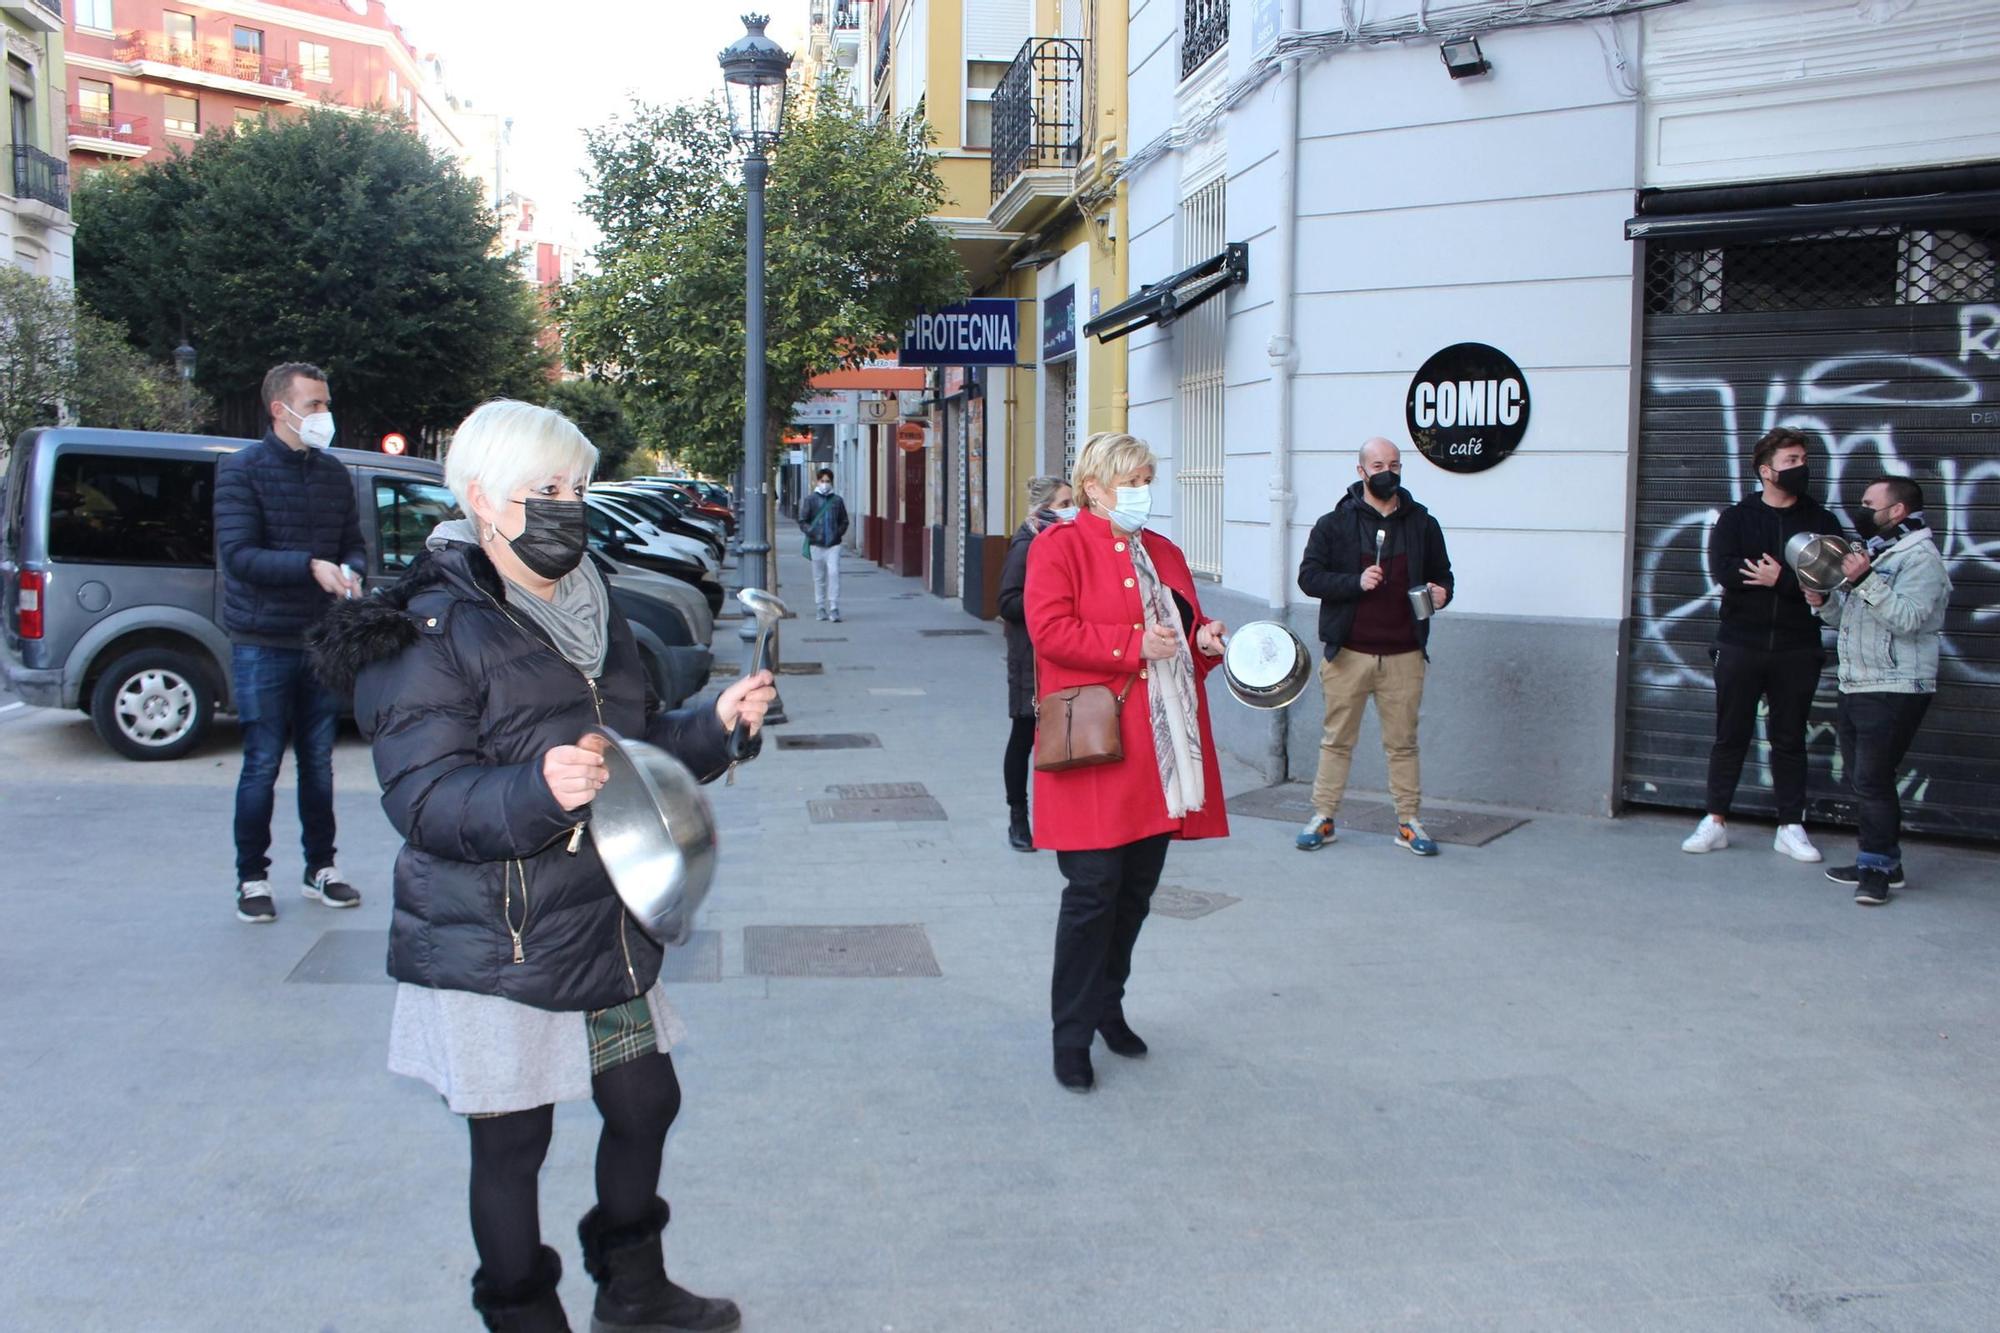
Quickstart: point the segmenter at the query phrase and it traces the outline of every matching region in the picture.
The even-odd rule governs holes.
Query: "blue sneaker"
[[[1325,844],[1337,841],[1333,819],[1315,814],[1295,838],[1295,847],[1300,850],[1315,850]]]
[[[1400,844],[1419,856],[1436,856],[1439,852],[1438,844],[1427,834],[1419,820],[1405,821],[1399,825],[1398,838]]]

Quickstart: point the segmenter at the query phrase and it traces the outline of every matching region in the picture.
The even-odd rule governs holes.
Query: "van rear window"
[[[48,553],[50,560],[102,564],[189,567],[210,567],[214,560],[213,490],[215,470],[213,461],[63,451],[57,458],[50,500]]]

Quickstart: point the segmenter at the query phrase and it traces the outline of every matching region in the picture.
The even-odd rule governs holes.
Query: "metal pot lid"
[[[1225,650],[1224,665],[1229,679],[1236,685],[1249,690],[1263,690],[1281,686],[1296,670],[1302,645],[1296,635],[1279,623],[1266,621],[1240,626],[1230,637]]]

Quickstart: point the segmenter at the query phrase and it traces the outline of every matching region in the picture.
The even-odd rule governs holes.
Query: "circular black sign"
[[[1406,403],[1406,423],[1411,440],[1425,457],[1442,468],[1456,472],[1478,472],[1497,465],[1512,453],[1527,432],[1530,405],[1528,386],[1521,370],[1504,352],[1483,343],[1467,342],[1451,345],[1431,356],[1412,379]]]

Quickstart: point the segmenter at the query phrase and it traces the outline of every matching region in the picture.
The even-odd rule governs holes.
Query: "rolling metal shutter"
[[[1720,600],[1704,565],[1707,535],[1717,513],[1758,487],[1748,459],[1756,439],[1780,424],[1813,435],[1814,493],[1850,526],[1868,482],[1885,473],[1912,476],[1924,486],[1927,514],[1954,585],[1941,653],[1939,692],[1901,774],[1906,824],[1911,830],[1992,839],[2000,832],[2000,576],[2000,220],[1985,218],[1884,221],[1787,235],[1756,229],[1705,237],[1698,228],[1648,241],[1630,654],[1622,790],[1629,802],[1702,809],[1715,701],[1709,657]],[[1809,819],[1852,822],[1853,803],[1841,783],[1834,727],[1836,700],[1831,633],[1827,667],[1809,726]],[[1773,815],[1766,746],[1757,740],[1732,807],[1740,813]]]

